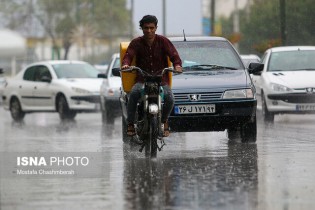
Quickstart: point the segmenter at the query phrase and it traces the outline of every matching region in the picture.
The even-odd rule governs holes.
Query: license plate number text
[[[181,105],[175,106],[174,111],[175,109],[175,114],[192,114],[209,113],[215,113],[215,105],[213,104],[206,104],[204,105]]]

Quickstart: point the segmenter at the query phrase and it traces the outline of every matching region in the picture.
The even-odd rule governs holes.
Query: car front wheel
[[[271,112],[269,112],[267,106],[264,94],[262,94],[262,113],[264,121],[269,122],[273,122],[274,120],[274,114]]]
[[[230,141],[237,141],[235,140],[240,139],[240,132],[239,128],[235,127],[237,128],[228,128],[227,131],[227,136]]]
[[[12,118],[16,121],[20,121],[23,120],[24,116],[25,116],[25,112],[22,111],[21,105],[18,99],[19,98],[12,98],[11,102],[10,103],[10,110]]]
[[[242,124],[241,131],[241,141],[244,142],[256,142],[257,134],[257,125],[256,116],[254,116],[254,119],[247,123],[243,125]]]
[[[57,106],[57,110],[59,114],[60,119],[63,120],[71,120],[75,118],[76,114],[76,112],[69,109],[69,107],[66,99],[63,95],[58,98]]]
[[[101,103],[101,107],[102,115],[102,120],[103,124],[114,124],[115,118],[114,114],[110,109],[109,111],[109,107],[107,103],[105,102],[107,101],[104,101],[105,106],[104,108]]]

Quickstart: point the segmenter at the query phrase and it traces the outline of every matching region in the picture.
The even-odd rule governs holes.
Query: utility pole
[[[286,19],[285,4],[285,0],[280,0],[280,25],[281,37],[281,41],[283,46],[286,46],[287,39],[286,34]]]
[[[81,4],[80,0],[76,0],[76,23],[79,27],[80,25],[79,29],[79,33],[80,33],[78,38],[77,49],[77,56],[79,60],[83,59],[81,57],[81,45],[82,41],[81,36],[81,29],[80,22],[81,24],[80,11],[80,2]]]
[[[113,51],[113,35],[112,30],[109,30],[109,51],[112,55]],[[109,11],[109,15],[110,21],[109,19],[111,26],[113,23],[113,11],[110,9]],[[109,0],[110,7],[109,8],[112,8],[113,4],[113,2],[112,4],[113,0]]]
[[[234,5],[235,9],[234,7],[233,23],[233,31],[235,35],[238,35],[240,31],[239,26],[239,15],[238,4],[238,0],[234,0]],[[236,49],[238,50],[238,43],[236,43],[234,44]]]
[[[166,35],[166,1],[164,0],[162,0],[162,8],[163,22],[163,31],[162,32],[165,37]]]
[[[130,41],[133,37],[133,21],[134,7],[134,0],[131,0],[130,11]]]
[[[250,11],[251,1],[249,0],[247,0],[246,7],[245,12],[246,10],[246,21],[249,22],[250,15]]]
[[[215,34],[215,0],[211,0],[210,7],[211,14],[210,17],[210,28],[211,26],[210,31],[211,31],[210,34],[211,35]]]

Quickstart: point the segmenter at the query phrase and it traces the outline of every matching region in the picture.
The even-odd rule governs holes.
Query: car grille
[[[186,102],[192,102],[190,101],[199,102],[210,102],[208,101],[218,100],[222,98],[222,96],[223,92],[214,92],[212,93],[174,93],[175,103]],[[194,98],[196,99],[193,99]]]

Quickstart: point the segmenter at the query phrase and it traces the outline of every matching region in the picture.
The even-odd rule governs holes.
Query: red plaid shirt
[[[174,66],[181,66],[182,63],[177,51],[174,46],[170,41],[170,40],[163,36],[156,34],[152,46],[148,45],[143,37],[143,36],[133,39],[130,43],[128,47],[125,55],[122,62],[122,65],[130,65],[135,55],[136,57],[136,65],[143,70],[154,73],[159,73],[163,69],[168,67],[167,55],[169,57]],[[163,78],[162,84],[164,85],[169,83],[167,74],[165,74]],[[142,77],[139,73],[137,76],[137,82],[144,82]]]

